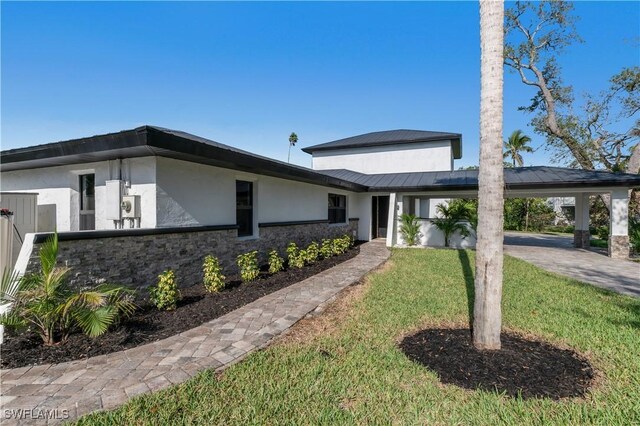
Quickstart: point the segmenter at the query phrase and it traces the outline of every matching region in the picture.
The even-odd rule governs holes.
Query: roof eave
[[[138,128],[115,133],[53,143],[3,152],[0,161],[2,171],[5,172],[111,160],[121,158],[131,158],[147,156],[154,156],[170,158],[280,178],[356,192],[366,192],[366,186],[321,174],[310,169],[288,165],[288,164],[238,151],[197,141],[168,133],[150,126],[143,126]]]
[[[578,181],[573,182],[569,181],[561,182],[533,183],[511,184],[505,184],[505,190],[525,190],[566,189],[605,188],[640,188],[640,177],[634,180],[624,180],[612,182],[610,181],[594,181],[590,182]],[[376,187],[378,186],[372,186],[368,188],[368,192],[441,192],[478,190],[478,183],[473,184],[468,184],[445,186],[404,186],[400,187],[386,186]]]
[[[345,149],[349,149],[384,146],[402,145],[426,142],[450,141],[452,145],[452,150],[454,159],[458,159],[462,158],[462,135],[458,134],[452,134],[450,138],[444,138],[440,137],[434,138],[424,138],[399,141],[375,142],[360,144],[348,144],[335,147],[318,145],[302,148],[303,152],[313,155],[314,152],[333,151],[337,151]]]

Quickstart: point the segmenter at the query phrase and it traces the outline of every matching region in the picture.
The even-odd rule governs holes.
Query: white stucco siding
[[[157,157],[157,197],[156,201],[157,219],[157,227],[208,225],[226,225],[235,223],[235,179],[233,171],[184,161]]]
[[[303,221],[308,220],[326,220],[328,216],[328,193],[347,195],[348,204],[350,199],[349,193],[341,190],[276,178],[268,177],[259,177],[258,192],[258,206],[259,222]],[[349,214],[349,204],[347,206],[347,217]]]
[[[43,211],[50,209],[55,206],[56,229],[61,232],[79,230],[79,175],[95,173],[95,229],[113,229],[113,222],[105,219],[105,181],[119,177],[119,161],[105,161],[99,162],[25,170],[2,172],[0,187],[2,191],[13,192],[33,192],[38,193],[38,206],[44,206]],[[149,157],[123,160],[122,177],[130,183],[129,194],[141,194],[142,227],[155,227],[155,157]]]
[[[358,148],[314,152],[313,157],[313,168],[317,170],[338,169],[346,169],[368,174],[392,173],[403,172],[448,171],[453,169],[453,160],[450,140],[449,141],[431,142]]]
[[[26,170],[2,172],[1,190],[8,192],[29,192],[38,193],[38,205],[55,205],[57,231],[74,231],[79,229],[79,207],[78,203],[79,171],[89,169],[94,170],[98,163],[75,166],[63,166]]]
[[[157,157],[142,157],[123,160],[122,170],[123,172],[122,178],[129,183],[129,187],[125,189],[127,195],[140,195],[141,209],[140,227],[145,228],[152,228],[156,227],[157,216],[156,211],[156,189]],[[106,209],[101,209],[102,218],[106,223],[107,228],[112,228],[114,223],[105,219]],[[118,175],[113,175],[112,179],[117,179]],[[101,189],[105,190],[104,182]]]
[[[420,220],[421,229],[420,236],[420,244],[424,246],[433,247],[445,247],[444,233],[436,227],[432,220],[422,219],[424,220]],[[459,248],[475,248],[476,242],[476,237],[474,232],[471,228],[469,224],[466,224],[467,228],[470,229],[468,236],[464,237],[458,232],[456,232],[451,236],[449,241],[450,247]]]
[[[348,214],[350,218],[359,218],[358,227],[358,231],[357,238],[360,240],[370,240],[371,236],[371,194],[367,193],[354,193],[349,198],[349,207]]]
[[[356,194],[347,191],[283,179],[165,158],[158,158],[157,167],[157,227],[236,224],[235,185],[236,179],[254,182],[254,224],[262,223],[319,220],[326,220],[328,216],[328,193],[347,195],[347,217],[355,217],[351,211],[356,209]]]

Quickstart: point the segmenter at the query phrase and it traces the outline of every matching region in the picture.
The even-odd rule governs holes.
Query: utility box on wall
[[[105,182],[106,190],[106,207],[105,218],[108,220],[120,221],[122,217],[121,203],[124,192],[124,181],[120,180],[109,180]]]
[[[122,218],[136,219],[141,217],[140,195],[126,195],[122,197],[121,211],[122,209]]]

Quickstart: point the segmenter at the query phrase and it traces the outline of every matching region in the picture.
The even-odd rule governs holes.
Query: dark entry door
[[[387,230],[389,206],[389,196],[372,196],[372,238],[386,238],[387,234]]]

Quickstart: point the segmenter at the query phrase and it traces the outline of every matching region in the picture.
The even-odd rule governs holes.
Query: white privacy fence
[[[2,210],[2,215],[0,215],[0,276],[11,273],[15,268],[18,274],[23,274],[26,268],[26,264],[19,268],[15,265],[27,234],[36,232],[37,228],[38,216],[37,193],[8,193],[4,192],[0,194],[0,207]],[[10,309],[11,304],[6,302],[6,295],[1,295],[3,296],[0,300],[0,315]],[[4,327],[0,325],[0,343],[2,343]]]
[[[15,265],[22,244],[27,233],[34,233],[38,231],[38,216],[37,193],[22,193],[2,192],[0,195],[0,208],[8,210],[13,213],[13,228],[9,234],[13,240],[13,249],[11,266]]]

